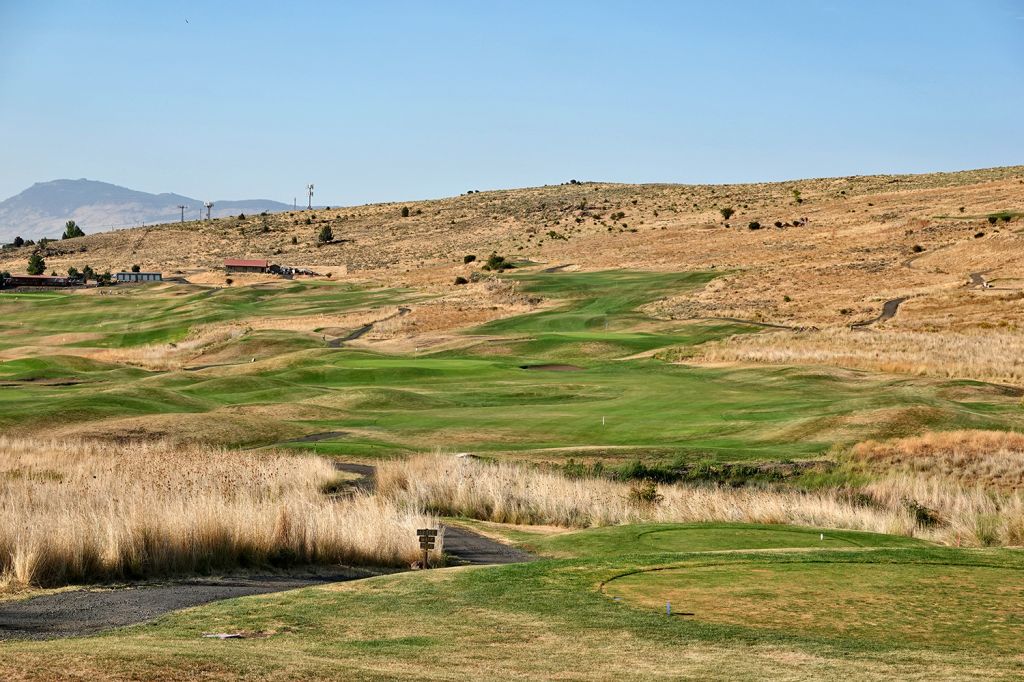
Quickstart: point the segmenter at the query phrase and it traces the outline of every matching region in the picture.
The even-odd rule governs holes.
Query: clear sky
[[[139,2],[0,0],[0,200],[44,179],[89,177],[152,192],[171,191],[202,198],[266,198],[289,202],[313,181],[318,204],[348,204],[454,195],[468,190],[553,184],[569,180],[725,182],[890,172],[923,172],[1024,163],[1024,0],[652,1],[289,2]]]

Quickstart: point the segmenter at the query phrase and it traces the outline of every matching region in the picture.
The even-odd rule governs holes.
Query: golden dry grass
[[[818,331],[795,332],[772,332],[734,336],[724,341],[701,345],[687,362],[737,363],[753,363],[783,365],[824,365],[883,372],[949,378],[966,378],[1018,384],[1024,380],[1024,336],[1018,332],[977,330],[968,332],[942,331],[878,331],[838,328]]]
[[[502,523],[587,527],[646,522],[691,522],[710,521],[805,525],[915,535],[915,520],[905,510],[887,510],[858,505],[831,494],[810,494],[742,488],[717,488],[682,485],[659,486],[660,502],[650,504],[634,502],[630,484],[603,479],[574,479],[517,463],[503,462],[488,464],[469,458],[423,455],[400,461],[383,462],[378,471],[379,493],[395,499],[405,499],[436,512]]]
[[[997,431],[963,430],[947,432],[931,432],[918,436],[879,442],[869,441],[857,445],[851,453],[855,461],[876,472],[902,471],[927,476],[937,476],[969,485],[979,484],[988,489],[1011,491],[1024,490],[1024,434]]]
[[[426,455],[383,464],[378,471],[378,487],[385,496],[409,501],[434,512],[502,523],[587,527],[646,522],[736,522],[796,525],[877,532],[910,536],[958,546],[1024,545],[1024,495],[1016,491],[1000,493],[934,476],[905,471],[892,474],[853,489],[847,486],[811,492],[781,489],[715,487],[683,484],[658,486],[658,500],[646,503],[637,500],[634,485],[605,479],[575,479],[514,462],[485,463],[469,458]]]
[[[247,566],[315,564],[407,565],[419,556],[415,529],[434,524],[435,519],[399,503],[364,495],[329,495],[324,492],[339,481],[331,462],[320,458],[280,454],[258,454],[195,446],[174,446],[164,442],[123,445],[83,441],[51,441],[19,440],[3,437],[0,443],[0,583],[8,589],[125,578],[136,578]]]

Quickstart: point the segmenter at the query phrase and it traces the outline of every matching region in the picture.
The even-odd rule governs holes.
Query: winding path
[[[93,634],[110,629],[149,621],[170,612],[230,598],[269,593],[366,577],[368,573],[335,574],[282,576],[281,575],[233,577],[170,581],[158,584],[149,583],[124,587],[91,588],[52,594],[24,600],[0,602],[0,639],[49,639]]]
[[[883,308],[881,314],[872,319],[851,324],[851,329],[857,329],[864,328],[871,325],[891,319],[896,313],[900,305],[910,298],[905,296],[894,299],[888,300],[883,304]]]
[[[374,570],[348,569],[344,572],[336,571],[304,574],[231,576],[216,578],[199,578],[111,587],[87,588],[51,594],[24,600],[0,601],[0,639],[48,639],[89,635],[120,627],[147,622],[168,613],[225,599],[277,592],[335,582],[359,579],[382,573]],[[528,562],[535,558],[522,551],[460,527],[444,526],[443,534],[445,554],[457,565],[483,565]],[[361,477],[352,483],[355,488],[367,492],[374,491],[375,466],[339,462],[334,465],[338,469]],[[304,437],[307,442],[326,439],[338,433],[326,432]]]

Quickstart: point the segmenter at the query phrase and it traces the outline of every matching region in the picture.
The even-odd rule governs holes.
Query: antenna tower
[[[210,221],[211,214],[211,210],[214,205],[214,202],[207,201],[204,205],[206,208],[207,212],[206,219]]]
[[[307,208],[310,209],[312,208],[312,198],[314,191],[314,186],[311,182],[306,188],[308,192],[308,204]]]

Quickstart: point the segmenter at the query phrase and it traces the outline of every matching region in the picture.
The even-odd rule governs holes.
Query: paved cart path
[[[865,321],[854,323],[850,327],[854,329],[866,327],[892,318],[896,313],[900,305],[908,299],[908,297],[902,297],[885,301],[881,314],[875,318]]]
[[[364,578],[377,573],[355,569],[344,572],[330,572],[325,568],[323,573],[284,575],[261,575],[192,579],[66,591],[23,600],[0,601],[0,639],[49,639],[93,634],[113,628],[147,622],[170,612],[225,599],[277,592],[328,583]],[[504,564],[531,561],[534,557],[522,551],[462,528],[447,526],[444,530],[444,550],[457,564],[468,565]],[[369,465],[337,463],[335,468],[361,476],[352,484],[358,489],[371,493],[374,487],[375,468]],[[309,440],[316,440],[329,434],[314,434]]]

